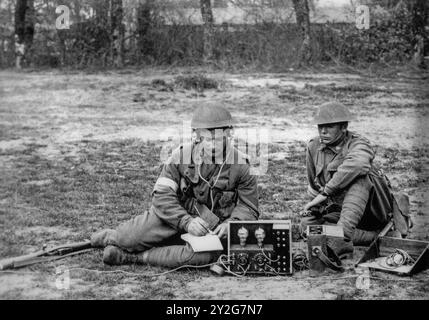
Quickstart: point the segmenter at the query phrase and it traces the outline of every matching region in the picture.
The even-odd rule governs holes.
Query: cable
[[[197,164],[197,171],[200,178],[208,185],[210,190],[211,206],[211,212],[213,212],[214,206],[213,189],[217,183],[218,181],[223,168],[226,163],[227,159],[228,159],[232,149],[232,147],[230,147],[226,156],[220,168],[216,178],[212,186],[209,181],[208,181],[201,175],[200,168],[201,164]]]
[[[237,277],[239,277],[243,278],[245,276],[240,274],[239,274],[229,270],[229,269],[222,260],[221,257],[223,256],[228,257],[224,255],[223,255],[219,258],[218,262],[224,267],[225,271],[226,272]]]
[[[203,268],[211,266],[217,263],[218,262],[202,265],[196,266],[198,265],[185,265],[160,273],[148,275],[140,273],[135,273],[122,270],[114,270],[108,271],[100,270],[90,269],[79,267],[69,269],[69,271],[76,270],[82,270],[91,271],[99,273],[123,273],[129,275],[139,276],[150,277],[154,277],[163,275],[174,272],[181,269],[186,268]]]
[[[262,247],[260,249],[265,258],[269,260],[269,262],[278,262],[280,259],[280,257],[275,260],[274,260],[267,256],[265,252]]]
[[[273,267],[268,264],[265,265],[265,266],[271,269],[273,273],[277,276],[280,276],[280,272],[279,274]]]
[[[298,271],[301,271],[309,269],[309,262],[307,256],[303,250],[302,249],[298,249],[296,254],[295,252],[293,255],[292,261],[294,269]]]
[[[250,264],[248,264],[246,269],[245,269],[240,265],[238,264],[237,266],[243,270],[243,276],[245,276],[250,267]]]

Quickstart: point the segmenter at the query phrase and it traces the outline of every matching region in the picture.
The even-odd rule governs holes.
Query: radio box
[[[228,231],[228,243],[229,271],[242,275],[246,274],[261,275],[288,275],[292,274],[292,252],[291,248],[292,236],[292,226],[290,220],[259,220],[257,221],[230,221]]]

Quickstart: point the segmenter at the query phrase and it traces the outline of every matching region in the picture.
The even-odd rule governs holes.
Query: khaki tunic
[[[333,196],[345,189],[358,177],[368,174],[371,168],[375,154],[368,140],[354,133],[348,131],[345,136],[339,144],[335,146],[327,146],[321,143],[318,137],[311,139],[308,145],[306,161],[307,169],[307,175],[310,188],[318,193],[323,191],[329,196]]]
[[[175,150],[170,158],[164,166],[160,175],[154,187],[151,207],[147,212],[132,219],[119,226],[117,230],[117,245],[129,251],[143,251],[151,247],[165,245],[172,239],[185,232],[191,219],[200,215],[195,207],[197,203],[206,205],[210,210],[213,206],[213,212],[219,219],[219,223],[226,222],[230,220],[257,220],[259,216],[258,205],[257,178],[250,174],[250,167],[245,155],[233,148],[225,164],[202,164],[200,168],[194,161],[198,156],[193,144],[181,146]],[[198,173],[198,168],[201,175],[207,182],[202,179]]]
[[[319,219],[310,218],[303,221],[304,224],[319,224],[328,218],[335,217],[331,222],[336,223],[344,228],[345,238],[352,240],[356,244],[367,244],[374,240],[378,233],[387,223],[391,217],[393,211],[397,206],[386,177],[373,168],[373,161],[375,154],[368,140],[352,132],[347,131],[344,137],[336,145],[328,146],[321,143],[318,137],[310,140],[307,150],[306,162],[309,187],[308,191],[313,197],[319,193],[324,193],[328,196],[327,204],[339,204],[341,212],[331,214]]]

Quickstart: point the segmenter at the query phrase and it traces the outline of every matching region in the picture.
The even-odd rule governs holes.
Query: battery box
[[[310,275],[313,276],[318,275],[324,271],[327,267],[326,263],[320,259],[318,254],[315,253],[319,251],[324,255],[328,257],[327,239],[332,238],[344,239],[344,234],[342,226],[332,225],[308,225],[306,233],[307,234],[308,258],[309,263]]]
[[[288,275],[292,274],[292,254],[291,250],[292,234],[291,230],[292,226],[290,220],[259,220],[257,221],[230,221],[228,231],[228,265],[229,271],[239,274],[254,275]]]

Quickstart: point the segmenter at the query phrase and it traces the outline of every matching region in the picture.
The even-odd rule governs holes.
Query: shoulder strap
[[[333,257],[335,261],[332,261],[329,257],[324,254],[322,250],[316,247],[314,249],[313,247],[313,252],[325,265],[334,270],[337,271],[343,272],[344,271],[344,267],[342,265],[341,261],[338,257],[332,250],[329,246],[326,250],[331,251]]]

